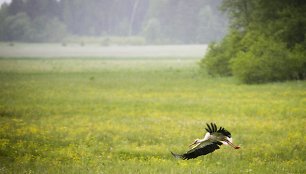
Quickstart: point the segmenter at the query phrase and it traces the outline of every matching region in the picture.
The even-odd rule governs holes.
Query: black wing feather
[[[230,138],[231,137],[231,133],[222,127],[221,127],[218,129],[217,125],[215,123],[211,123],[210,125],[207,123],[206,122],[207,128],[205,128],[206,131],[210,133],[212,133],[216,132],[221,133],[226,136]]]
[[[217,132],[221,133],[226,136],[230,138],[231,138],[231,133],[222,127],[221,126]]]
[[[213,152],[218,149],[220,149],[220,147],[219,146],[223,144],[220,142],[215,142],[213,143],[203,147],[181,155],[179,157],[185,160],[187,160],[195,158],[202,155],[206,155]]]
[[[207,123],[206,122],[207,127],[206,131],[208,129],[209,134],[210,133],[214,132],[213,131],[209,124]]]
[[[217,131],[217,127],[215,123],[213,124],[212,122],[212,124],[214,128],[214,132]]]
[[[214,128],[214,124],[212,123],[210,124],[213,132],[215,131]]]

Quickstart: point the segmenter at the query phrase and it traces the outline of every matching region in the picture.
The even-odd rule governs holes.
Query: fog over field
[[[0,57],[39,57],[44,58],[67,57],[130,57],[151,57],[159,58],[157,57],[176,58],[199,58],[197,59],[203,58],[208,45],[166,45],[162,46],[156,45],[132,46],[111,46],[89,45],[83,46],[77,45],[73,45],[63,46],[59,44],[17,44],[13,46],[6,44],[0,44]]]

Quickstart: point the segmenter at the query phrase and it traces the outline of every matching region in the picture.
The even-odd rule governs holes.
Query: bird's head
[[[230,137],[226,136],[227,141],[232,142],[233,142],[233,139]]]
[[[233,141],[231,137],[225,136],[222,142],[222,143],[226,145],[230,145],[232,147],[236,149],[239,149],[240,147],[241,146],[237,146],[233,144]]]

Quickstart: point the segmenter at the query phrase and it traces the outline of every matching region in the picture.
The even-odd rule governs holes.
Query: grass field
[[[217,174],[240,173],[306,173],[306,81],[297,81],[256,85],[244,85],[231,78],[211,78],[199,72],[196,63],[199,59],[149,59],[135,58],[97,59],[93,58],[81,59],[9,59],[1,58],[0,64],[0,173],[168,173],[213,173]],[[235,143],[242,147],[238,151],[225,146],[211,154],[193,160],[185,161],[174,159],[169,150],[179,153],[186,151],[193,139],[203,137],[205,122],[215,122],[231,131]]]

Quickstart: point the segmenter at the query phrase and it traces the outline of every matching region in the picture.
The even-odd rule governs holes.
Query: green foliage
[[[200,65],[203,69],[207,69],[208,73],[213,76],[228,76],[232,75],[232,71],[230,67],[230,60],[234,57],[236,56],[238,50],[241,48],[239,40],[240,38],[239,34],[236,32],[232,32],[232,33],[226,36],[221,42],[222,43],[213,43],[209,45],[208,51],[204,59],[201,60]]]
[[[300,44],[296,44],[292,51],[290,55],[290,64],[287,65],[290,66],[291,71],[291,75],[290,78],[293,79],[299,79],[301,80],[306,79],[306,42],[304,42],[304,45]]]
[[[31,30],[28,35],[27,41],[36,42],[50,42],[61,41],[66,34],[66,26],[56,18],[51,18],[44,16],[40,16],[42,17],[36,17],[32,22],[32,26]]]
[[[231,71],[228,64],[229,64],[230,57],[226,55],[225,50],[222,44],[217,44],[213,43],[209,45],[208,52],[205,56],[205,59],[202,60],[200,64],[203,69],[207,68],[208,74],[212,75],[213,76],[219,75],[223,76],[227,76],[231,75]],[[220,52],[222,52],[225,54],[220,54]]]
[[[244,0],[231,1],[229,0],[224,0],[223,4],[223,8],[229,15],[231,19],[231,28],[233,32],[228,34],[221,43],[218,50],[211,49],[202,62],[206,61],[215,66],[208,66],[208,70],[211,74],[226,75],[232,74],[244,82],[249,83],[259,83],[275,81],[281,81],[295,79],[305,79],[305,57],[306,39],[305,35],[306,27],[306,21],[304,17],[306,12],[306,4],[299,1],[283,1],[273,0],[268,2],[261,0],[248,1]],[[226,41],[233,36],[238,33],[240,37],[231,43]],[[219,68],[223,70],[230,73],[220,73]]]
[[[47,41],[51,42],[58,41],[62,40],[66,33],[66,26],[62,23],[56,18],[51,18],[44,16],[39,16],[33,19],[32,19],[25,13],[18,13],[15,15],[4,17],[2,23],[4,24],[0,28],[0,38],[5,41],[13,41],[36,42],[42,42]]]
[[[306,85],[305,81],[255,85],[238,85],[233,78],[214,78],[199,76],[195,70],[197,60],[182,59],[179,65],[176,59],[150,59],[146,58],[98,59],[83,58],[75,59],[33,59],[17,58],[15,59],[0,59],[0,173],[109,173],[113,174],[132,173],[171,173],[175,174],[198,173],[212,173],[225,174],[252,173],[257,174],[302,173],[306,173],[305,150],[305,93]],[[203,136],[205,123],[212,121],[228,129],[232,134],[235,143],[241,146],[240,151],[224,146],[212,154],[187,161],[177,160],[170,154],[170,150],[178,153],[185,152],[192,141]]]
[[[296,64],[290,60],[290,52],[286,48],[285,43],[277,42],[272,39],[268,37],[264,37],[260,35],[254,33],[250,34],[248,33],[242,41],[242,45],[250,45],[247,50],[238,52],[237,56],[231,60],[232,65],[231,66],[233,70],[233,74],[244,82],[249,83],[260,83],[264,82],[285,80],[290,79],[292,70],[290,64]]]
[[[27,37],[30,32],[31,28],[31,22],[29,17],[24,13],[19,13],[13,16],[9,16],[4,19],[2,27],[2,33],[0,34],[4,34],[0,37],[7,41],[16,40],[24,41],[27,40]]]

